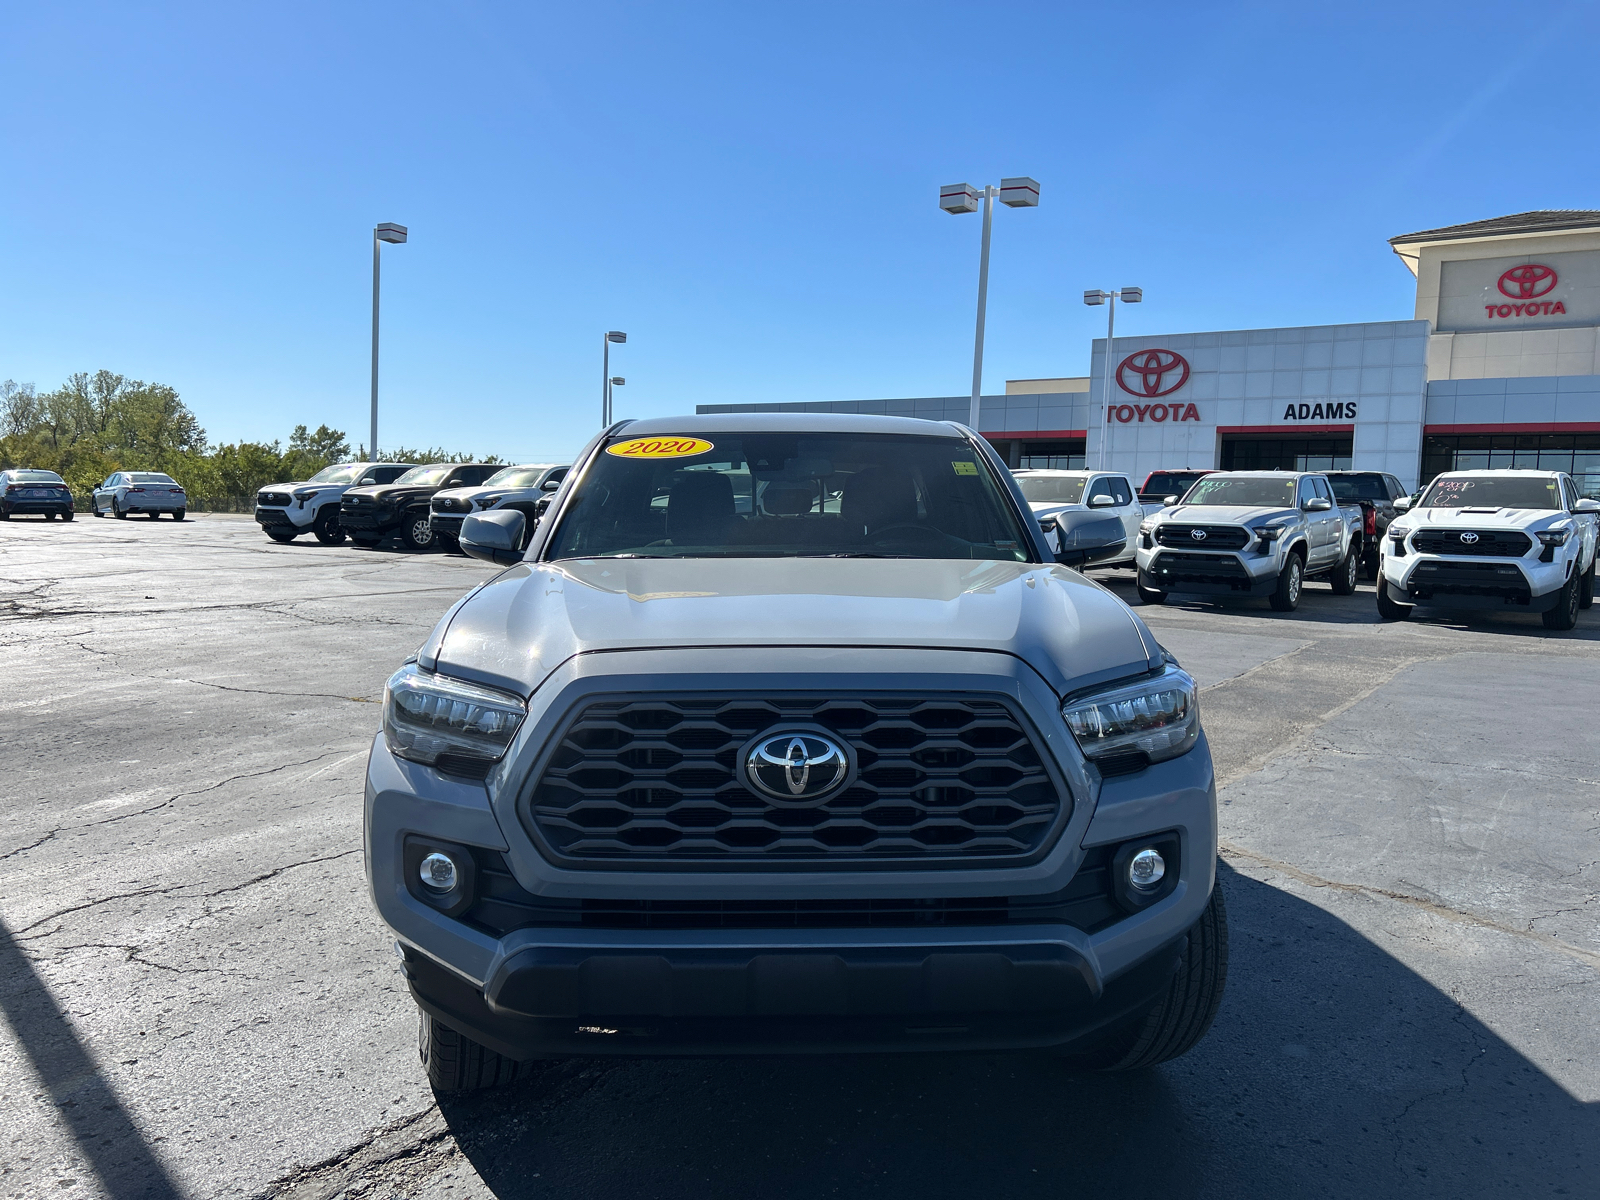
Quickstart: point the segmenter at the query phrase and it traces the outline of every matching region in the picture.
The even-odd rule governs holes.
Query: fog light
[[[441,893],[446,893],[455,889],[458,882],[458,871],[455,863],[449,856],[435,851],[427,856],[421,861],[419,874],[424,885],[431,890]],[[1160,867],[1154,878],[1160,879]]]
[[[1148,891],[1157,887],[1165,875],[1166,865],[1163,856],[1153,848],[1146,848],[1135,854],[1129,862],[1128,870],[1129,880],[1132,886],[1141,891]]]

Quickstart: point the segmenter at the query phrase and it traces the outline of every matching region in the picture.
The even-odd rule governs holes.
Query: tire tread
[[[478,1090],[510,1084],[528,1075],[531,1064],[514,1061],[487,1048],[428,1014],[420,1011],[419,1054],[430,1084],[435,1091],[449,1093]]]

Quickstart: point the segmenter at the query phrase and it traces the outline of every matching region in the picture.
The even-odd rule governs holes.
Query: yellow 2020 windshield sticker
[[[714,444],[707,440],[689,437],[646,437],[620,442],[606,447],[606,453],[620,457],[637,459],[646,458],[679,458],[699,455],[714,449]]]

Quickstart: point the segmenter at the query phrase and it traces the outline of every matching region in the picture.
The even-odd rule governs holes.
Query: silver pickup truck
[[[1326,578],[1337,595],[1354,593],[1362,556],[1363,518],[1359,507],[1337,505],[1327,476],[1320,473],[1264,472],[1211,472],[1195,483],[1179,504],[1163,509],[1142,522],[1137,553],[1138,593],[1145,603],[1162,604],[1170,592],[1217,596],[1266,596],[1277,611],[1293,611],[1298,605],[1305,580]]]
[[[435,1089],[466,1089],[515,1079],[526,1061],[570,1056],[1024,1049],[1110,1070],[1145,1067],[1183,1054],[1203,1037],[1223,993],[1228,937],[1216,869],[1215,779],[1192,682],[1128,605],[1057,560],[1090,554],[1086,541],[1055,551],[989,444],[957,424],[858,415],[727,414],[616,424],[583,451],[524,550],[523,513],[491,510],[463,520],[462,549],[510,567],[458,602],[388,684],[366,779],[366,865],[375,906],[394,934],[421,1018],[421,1058]]]

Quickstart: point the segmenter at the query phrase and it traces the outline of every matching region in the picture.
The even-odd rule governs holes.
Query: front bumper
[[[747,870],[572,870],[543,858],[517,820],[514,771],[493,772],[485,783],[470,782],[391,756],[380,733],[373,741],[366,783],[366,862],[374,903],[401,943],[412,993],[422,1008],[496,1051],[520,1059],[571,1055],[748,1053],[1017,1048],[1066,1045],[1151,1004],[1167,984],[1188,932],[1204,910],[1215,880],[1216,832],[1214,780],[1205,738],[1189,755],[1104,781],[1063,743],[1047,739],[1075,796],[1072,817],[1042,858],[1024,865],[877,871],[836,869],[757,874]],[[502,882],[546,904],[594,908],[663,902],[842,904],[867,901],[976,903],[978,898],[1009,896],[1013,905],[1060,894],[1118,845],[1152,835],[1173,837],[1178,859],[1170,892],[1136,912],[1111,907],[1095,920],[1018,917],[984,924],[897,922],[661,925],[625,926],[600,920],[493,925],[440,911],[408,887],[407,845],[420,838],[483,850],[502,866]],[[970,691],[995,656],[975,655],[929,686]],[[1058,700],[1020,668],[1012,683],[1038,721],[1043,719],[1029,692],[1053,711]],[[883,680],[927,657],[904,650],[867,664]],[[586,682],[560,683],[560,673],[538,693],[556,719],[561,694]],[[542,720],[536,711],[528,721],[530,747]]]
[[[1388,552],[1386,542],[1380,568],[1389,587],[1403,596],[1406,603],[1463,610],[1538,613],[1554,610],[1559,602],[1561,590],[1568,577],[1569,561],[1543,563],[1531,558],[1471,558],[1436,555],[1409,550],[1403,557]]]
[[[340,526],[348,532],[368,534],[386,534],[398,528],[402,522],[404,510],[393,511],[368,508],[341,507],[338,518]]]
[[[431,511],[429,519],[430,525],[436,534],[441,534],[458,538],[466,514],[445,514]]]
[[[1275,557],[1236,552],[1205,552],[1157,547],[1148,551],[1141,548],[1137,556],[1139,574],[1142,585],[1155,590],[1204,595],[1257,596],[1269,594],[1275,589],[1280,568]]]

